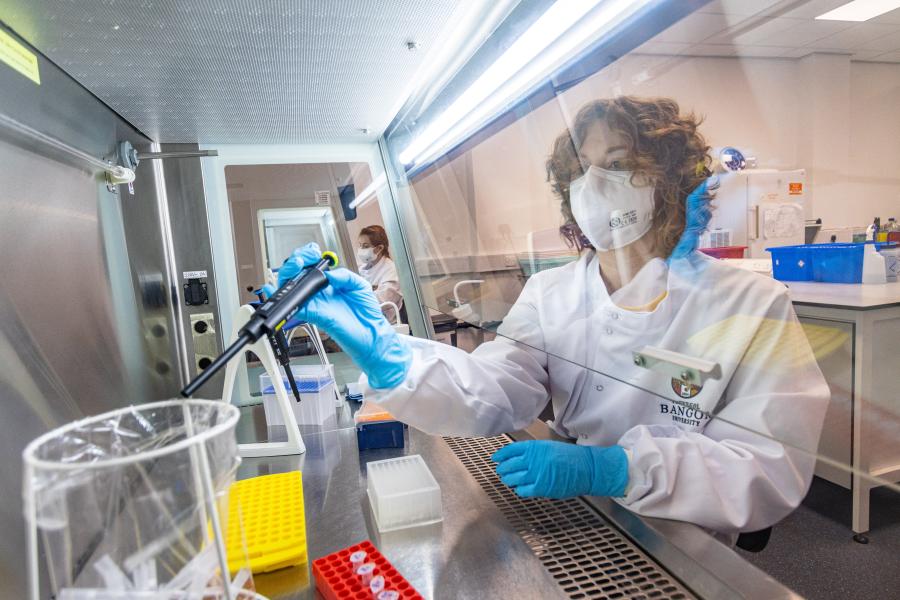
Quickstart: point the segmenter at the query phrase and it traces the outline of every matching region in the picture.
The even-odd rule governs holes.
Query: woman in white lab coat
[[[498,330],[498,337],[470,353],[432,341],[395,335],[383,320],[368,286],[346,270],[329,273],[331,284],[300,313],[330,332],[367,375],[367,395],[409,424],[434,434],[491,435],[524,428],[552,403],[554,430],[577,443],[534,441],[511,443],[495,455],[501,479],[523,496],[608,495],[640,514],[689,521],[722,533],[762,530],[783,518],[801,502],[811,481],[817,445],[829,392],[782,284],[697,253],[697,237],[709,220],[711,196],[706,183],[710,158],[694,116],[681,114],[674,100],[621,98],[591,102],[578,113],[571,128],[557,139],[547,166],[551,184],[560,199],[567,233],[584,251],[577,262],[533,275]],[[701,383],[636,366],[632,351],[652,346],[719,364],[720,376]],[[304,248],[288,261],[296,270],[316,259],[317,248]]]
[[[358,237],[358,246],[356,254],[359,267],[359,274],[371,285],[376,297],[380,303],[391,302],[397,306],[397,310],[402,310],[403,298],[399,283],[399,279],[395,265],[390,256],[388,237],[383,227],[376,225],[371,225],[362,229]],[[399,323],[399,317],[392,306],[383,306],[382,311],[390,323]]]

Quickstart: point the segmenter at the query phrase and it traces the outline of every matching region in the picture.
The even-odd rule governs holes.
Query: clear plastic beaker
[[[33,440],[24,451],[24,503],[28,534],[30,598],[54,597],[73,600],[129,598],[249,597],[238,588],[253,587],[249,571],[240,570],[234,581],[229,580],[223,535],[227,513],[228,491],[240,462],[234,431],[239,415],[238,408],[221,402],[198,400],[173,400],[125,408],[70,423]],[[46,581],[39,576],[41,556],[46,566]],[[49,592],[40,588],[49,584]]]

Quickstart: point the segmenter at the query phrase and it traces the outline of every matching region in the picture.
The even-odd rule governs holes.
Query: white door
[[[260,209],[257,216],[260,233],[261,252],[264,266],[275,271],[291,253],[296,248],[311,242],[317,243],[322,250],[331,250],[337,253],[341,263],[345,262],[341,249],[334,219],[329,208],[292,208],[290,209]]]

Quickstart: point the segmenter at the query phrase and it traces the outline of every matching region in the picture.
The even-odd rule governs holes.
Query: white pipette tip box
[[[439,522],[443,520],[441,493],[440,487],[420,455],[412,455],[397,458],[370,462],[367,465],[367,492],[375,521],[380,533]]]

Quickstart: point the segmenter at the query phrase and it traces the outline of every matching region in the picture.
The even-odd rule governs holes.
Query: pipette
[[[284,372],[295,399],[299,403],[302,399],[290,366],[290,347],[283,329],[281,329],[275,333],[268,333],[267,335],[274,354]],[[265,291],[261,288],[254,291],[251,286],[247,291],[252,291],[259,299],[258,306],[265,304]]]
[[[315,265],[306,268],[293,279],[286,283],[261,305],[246,324],[238,331],[238,339],[232,344],[180,392],[182,396],[189,397],[223,367],[245,347],[256,342],[264,335],[277,333],[292,314],[307,303],[316,293],[328,286],[328,280],[324,272],[338,264],[338,257],[332,252],[326,251]]]

